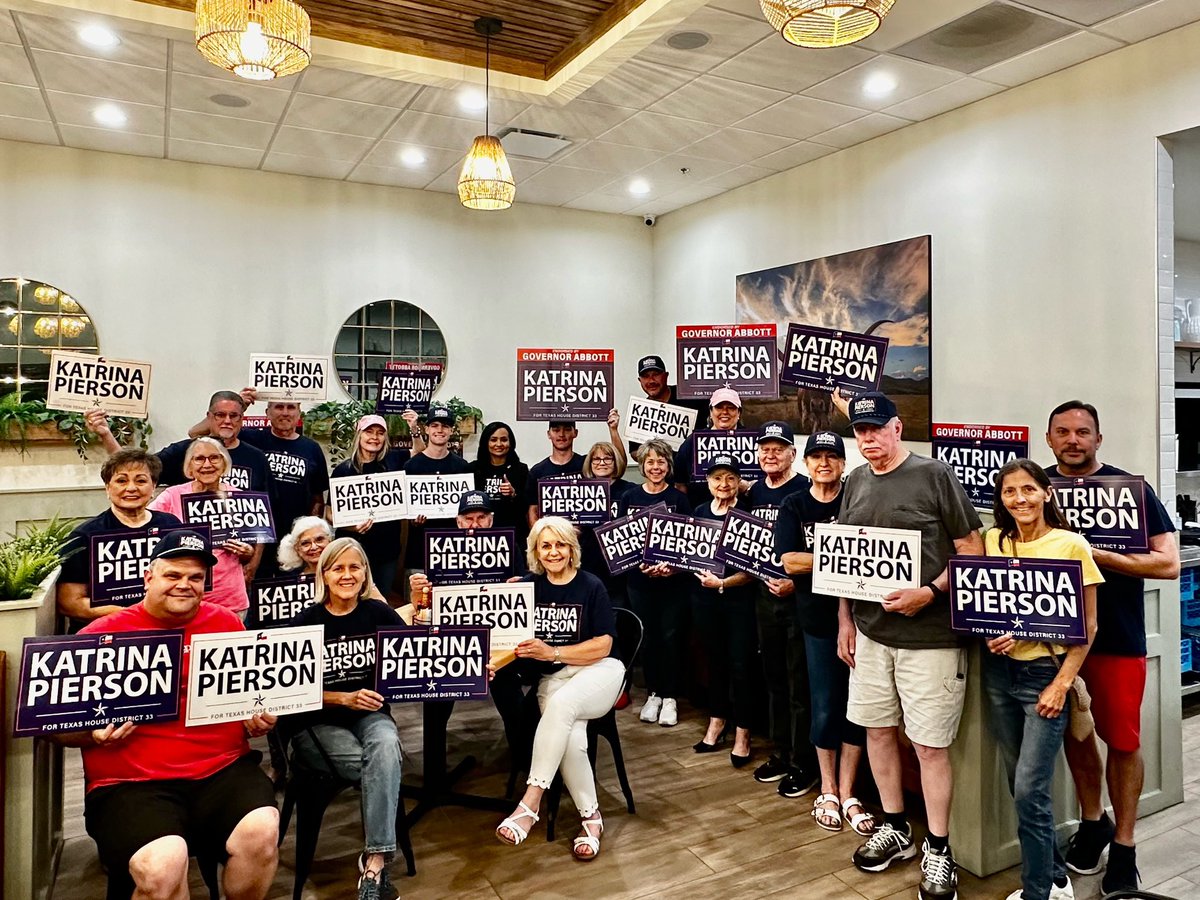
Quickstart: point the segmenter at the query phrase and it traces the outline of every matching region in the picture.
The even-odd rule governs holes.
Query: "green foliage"
[[[51,420],[51,415],[42,402],[39,406],[37,401],[22,402],[20,393],[14,392],[0,397],[0,438],[17,445],[22,454],[26,452],[27,440],[27,431],[29,427],[43,424]]]
[[[47,409],[44,399],[23,401],[19,392],[13,392],[0,397],[0,440],[16,446],[23,455],[28,449],[28,427],[52,423],[74,446],[81,459],[87,460],[87,447],[94,439],[94,435],[86,429],[83,413]],[[114,436],[122,446],[138,446],[145,449],[152,431],[149,421],[123,417],[110,417],[109,426]]]
[[[12,539],[0,545],[0,601],[30,598],[38,586],[63,560],[62,549],[75,523],[69,520],[63,522],[57,516],[45,525],[30,528],[21,536],[12,535]]]
[[[456,396],[453,397],[445,404],[455,416],[456,422],[460,421],[465,418],[473,418],[482,424],[483,420],[483,412],[480,408],[470,405]]]
[[[313,438],[325,438],[329,439],[332,462],[337,464],[349,456],[357,422],[363,416],[375,413],[375,402],[354,400],[347,402],[328,401],[303,412],[304,434]],[[456,396],[445,404],[454,414],[457,421],[470,417],[482,422],[483,415],[482,410],[468,404]],[[397,439],[411,436],[407,421],[397,414],[382,417],[387,421],[389,439],[393,444]]]

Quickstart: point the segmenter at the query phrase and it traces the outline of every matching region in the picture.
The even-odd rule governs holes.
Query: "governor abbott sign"
[[[517,379],[516,418],[521,421],[575,420],[582,421],[605,421],[614,406],[613,371],[614,367],[614,351],[610,349],[517,349]]]

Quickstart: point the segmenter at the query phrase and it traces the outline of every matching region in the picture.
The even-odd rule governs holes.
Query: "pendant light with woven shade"
[[[500,210],[509,208],[515,199],[515,183],[501,141],[490,134],[490,38],[501,31],[503,24],[498,18],[482,17],[474,22],[475,31],[485,37],[485,133],[476,137],[463,163],[458,182],[458,192],[462,205],[470,209],[487,210]]]
[[[827,48],[843,46],[863,40],[875,32],[891,10],[895,0],[760,0],[761,9],[769,24],[790,43],[807,48]]]

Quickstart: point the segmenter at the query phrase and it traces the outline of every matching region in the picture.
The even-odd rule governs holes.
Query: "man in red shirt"
[[[189,648],[192,634],[238,631],[244,627],[235,614],[203,600],[205,575],[216,561],[201,534],[183,530],[168,533],[157,545],[145,576],[146,595],[142,602],[92,622],[82,632],[97,634],[177,629],[184,631],[184,653],[181,665],[179,720],[138,724],[127,721],[100,729],[57,736],[58,743],[81,748],[86,781],[85,818],[87,831],[93,838],[112,881],[124,879],[134,900],[187,900],[189,854],[224,862],[223,889],[228,900],[263,900],[271,884],[277,867],[278,812],[271,783],[259,767],[260,754],[250,750],[247,738],[267,733],[276,722],[273,716],[259,714],[248,720],[184,728]]]

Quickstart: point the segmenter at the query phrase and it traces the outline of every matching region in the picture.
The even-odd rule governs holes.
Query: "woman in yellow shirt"
[[[988,640],[983,662],[983,679],[990,729],[997,740],[1015,801],[1022,858],[1022,887],[1009,895],[1008,900],[1070,900],[1074,895],[1056,840],[1051,794],[1055,763],[1068,722],[1067,695],[1089,649],[1096,630],[1096,585],[1103,582],[1086,539],[1072,531],[1052,496],[1050,479],[1039,465],[1025,458],[1009,461],[997,474],[994,507],[995,527],[984,536],[987,556],[1078,560],[1082,563],[1084,604],[1087,643],[1065,647],[1044,642],[1015,640],[1010,633]]]

